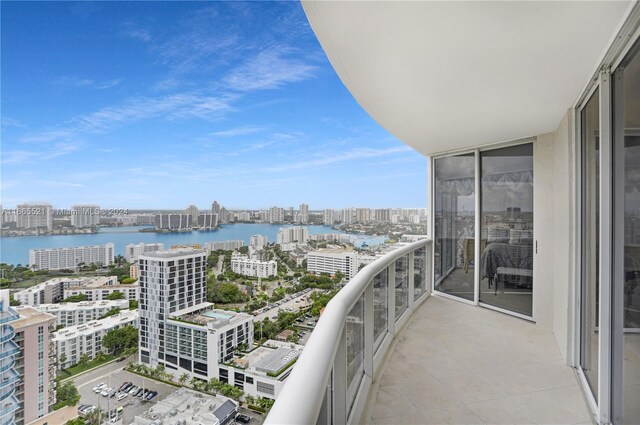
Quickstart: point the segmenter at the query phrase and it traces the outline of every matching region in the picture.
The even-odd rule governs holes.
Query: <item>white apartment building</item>
[[[325,225],[329,225],[330,226],[334,224],[338,221],[339,221],[339,211],[332,209],[325,209],[323,212],[323,221]]]
[[[280,223],[284,221],[285,212],[284,214],[284,208],[274,206],[270,208],[267,214],[267,221],[270,223]]]
[[[70,296],[83,294],[87,296],[88,301],[97,301],[105,299],[112,293],[118,291],[124,294],[125,299],[138,299],[138,286],[136,283],[126,285],[118,283],[116,276],[100,276],[94,277],[56,278],[48,280],[39,284],[15,293],[13,297],[23,305],[37,306],[43,304],[48,304],[57,303]]]
[[[277,263],[275,260],[263,261],[252,259],[245,255],[237,253],[233,253],[231,260],[232,271],[239,274],[250,277],[257,277],[264,278],[277,275]]]
[[[99,320],[89,322],[79,325],[64,328],[54,333],[53,340],[57,347],[58,359],[58,368],[63,369],[77,364],[83,354],[87,354],[90,359],[94,359],[99,352],[107,352],[102,346],[102,339],[109,331],[129,325],[136,327],[139,326],[138,310],[123,310],[118,314]]]
[[[189,214],[157,214],[155,224],[158,229],[165,230],[184,230],[189,229],[193,226],[192,216]]]
[[[71,226],[78,228],[83,228],[96,226],[99,224],[100,216],[100,207],[97,205],[73,205],[71,208]]]
[[[125,257],[128,262],[133,262],[137,260],[139,256],[145,253],[157,251],[164,250],[164,243],[139,243],[137,244],[127,244],[125,247]]]
[[[255,250],[261,250],[265,247],[264,246],[268,244],[268,240],[267,236],[261,235],[252,235],[250,238],[249,248]]]
[[[359,267],[358,253],[354,251],[321,250],[307,253],[307,271],[318,274],[323,273],[334,274],[339,271],[344,274],[345,278],[350,279],[357,274]]]
[[[52,205],[45,203],[32,203],[30,204],[25,204],[17,205],[16,210],[16,227],[26,229],[44,228],[51,230],[53,226],[53,222]]]
[[[140,314],[139,361],[154,367],[165,360],[166,347],[165,340],[165,332],[168,317],[174,312],[198,305],[206,302],[206,251],[191,248],[160,251],[144,254],[138,258],[140,291],[139,308]]]
[[[289,227],[283,227],[279,228],[277,235],[277,243],[281,245],[285,244],[294,243],[306,243],[309,239],[309,232],[307,227],[301,226],[291,226]]]
[[[209,255],[212,251],[223,250],[236,250],[245,245],[242,240],[227,240],[225,241],[218,241],[205,243],[205,249]]]
[[[218,378],[218,364],[230,361],[233,357],[237,347],[243,344],[250,350],[253,346],[253,316],[246,314],[214,309],[212,303],[205,302],[169,314],[165,325],[164,344],[164,358],[157,361],[169,370],[174,370],[178,376],[184,373],[203,379]]]
[[[113,243],[108,243],[104,245],[83,246],[64,248],[39,249],[29,250],[29,267],[35,270],[52,270],[75,269],[81,264],[89,265],[94,264],[103,266],[107,266],[114,263],[115,251],[115,247]]]
[[[129,308],[129,301],[125,299],[120,300],[84,301],[83,302],[71,303],[45,304],[36,305],[37,310],[53,315],[56,319],[56,325],[66,327],[79,325],[98,319],[111,310],[116,308],[124,310]]]

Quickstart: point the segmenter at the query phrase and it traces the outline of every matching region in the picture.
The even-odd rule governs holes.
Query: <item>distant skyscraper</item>
[[[300,223],[305,224],[309,222],[309,208],[308,204],[302,204],[301,203],[300,208],[299,212],[300,214],[299,221]]]
[[[51,230],[53,226],[53,222],[52,205],[44,203],[38,204],[34,203],[32,204],[27,204],[17,205],[16,212],[16,224],[18,228],[31,229],[44,228]]]
[[[226,208],[225,207],[221,207],[219,211],[218,220],[218,222],[222,224],[228,222],[228,212]]]
[[[140,294],[139,304],[140,320],[139,356],[140,362],[156,367],[159,363],[174,368],[172,360],[165,356],[165,330],[168,318],[171,313],[201,304],[206,302],[206,250],[181,249],[177,250],[158,251],[140,256],[138,261]]]
[[[270,208],[267,215],[268,215],[268,222],[273,223],[280,223],[284,222],[284,208],[274,206]]]
[[[186,208],[185,213],[191,216],[191,222],[193,223],[197,223],[198,221],[199,211],[196,205],[190,205]]]
[[[368,208],[356,208],[355,215],[355,221],[360,222],[367,222],[370,220],[371,216],[370,209]]]
[[[99,214],[99,205],[73,205],[71,213],[71,226],[78,228],[93,227],[98,225],[100,217]]]
[[[323,213],[323,220],[324,224],[328,225],[332,225],[336,223],[339,219],[338,211],[331,209],[325,209]]]
[[[82,262],[86,265],[94,264],[98,265],[107,266],[114,263],[115,253],[115,247],[113,243],[108,243],[104,245],[83,246],[63,248],[37,249],[29,251],[29,267],[38,270],[51,270],[76,269]]]
[[[214,214],[219,214],[220,212],[220,204],[216,201],[215,200],[212,204],[211,209],[211,213]]]
[[[193,217],[189,214],[157,214],[156,217],[156,226],[158,229],[169,230],[174,230],[189,229],[192,225],[191,218]]]

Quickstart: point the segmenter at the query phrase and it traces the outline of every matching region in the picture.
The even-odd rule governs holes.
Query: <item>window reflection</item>
[[[434,284],[436,290],[470,300],[474,300],[474,271],[475,203],[475,158],[474,153],[435,159],[434,164],[435,185],[434,196],[435,203],[434,230]]]
[[[480,301],[498,307],[529,316],[532,315],[533,258],[533,143],[520,145],[481,152],[481,216]]]

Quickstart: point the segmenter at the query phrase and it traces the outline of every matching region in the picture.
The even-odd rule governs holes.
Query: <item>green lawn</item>
[[[67,369],[62,370],[59,375],[60,375],[62,379],[65,379],[73,376],[88,370],[102,365],[116,358],[115,356],[110,354],[106,354],[102,360],[93,360],[84,365],[76,365],[71,367]]]

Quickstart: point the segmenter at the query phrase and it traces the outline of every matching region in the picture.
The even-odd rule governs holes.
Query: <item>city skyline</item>
[[[299,3],[64,3],[24,3],[3,3],[2,24],[3,53],[2,72],[2,203],[7,206],[44,199],[54,205],[93,204],[132,209],[183,208],[190,204],[205,206],[213,198],[224,199],[229,208],[246,209],[276,205],[296,206],[304,202],[319,208],[342,208],[356,205],[410,207],[426,206],[427,171],[424,157],[396,139],[368,116],[346,90],[321,49]]]

